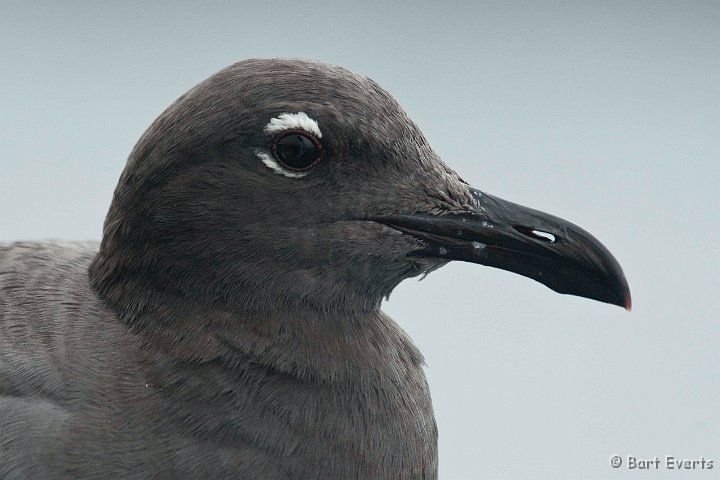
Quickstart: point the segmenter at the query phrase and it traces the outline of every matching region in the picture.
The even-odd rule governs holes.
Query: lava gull
[[[132,150],[112,199],[101,243],[19,242],[0,246],[0,479],[210,478],[255,479],[437,479],[437,431],[421,355],[406,334],[380,309],[382,300],[404,279],[428,273],[455,259],[516,272],[558,291],[630,308],[630,291],[618,262],[598,240],[574,224],[474,189],[443,163],[395,100],[375,82],[338,67],[305,60],[246,60],[218,72],[183,95],[157,118]]]

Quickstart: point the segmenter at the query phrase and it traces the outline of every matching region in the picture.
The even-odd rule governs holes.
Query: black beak
[[[514,272],[533,279],[560,293],[585,297],[631,309],[631,297],[628,284],[619,264],[607,248],[585,230],[563,219],[500,199],[476,190],[472,190],[482,207],[476,213],[437,215],[422,214],[386,216],[372,219],[425,241],[425,247],[411,253],[412,256],[433,257],[477,263]]]

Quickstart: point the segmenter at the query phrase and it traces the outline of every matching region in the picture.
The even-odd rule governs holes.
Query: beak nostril
[[[554,234],[540,230],[525,226],[514,226],[513,228],[520,233],[524,235],[528,236],[547,243],[555,243],[558,239]]]

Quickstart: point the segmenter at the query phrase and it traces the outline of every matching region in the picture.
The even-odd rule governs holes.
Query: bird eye
[[[276,159],[285,167],[291,170],[298,171],[308,170],[312,167],[320,160],[322,153],[321,145],[315,137],[305,132],[289,131],[276,138],[272,146],[273,153]]]

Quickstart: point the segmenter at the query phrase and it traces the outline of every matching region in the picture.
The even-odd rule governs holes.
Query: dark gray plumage
[[[250,60],[222,70],[181,97],[154,122],[131,153],[107,216],[102,243],[19,243],[0,247],[0,478],[436,479],[437,475],[437,433],[420,353],[401,329],[379,310],[381,300],[402,280],[436,269],[452,258],[503,267],[541,281],[556,290],[629,306],[629,292],[619,267],[589,234],[560,220],[525,208],[519,216],[547,220],[547,230],[563,236],[563,258],[573,257],[575,277],[560,282],[545,263],[507,261],[506,241],[480,228],[478,219],[501,221],[515,206],[473,190],[439,160],[419,131],[392,98],[374,82],[337,67],[304,61]],[[279,133],[268,128],[268,121],[286,113],[304,112],[320,126],[321,159],[300,177],[271,166]],[[506,234],[529,245],[511,251],[556,248],[515,224]],[[574,241],[583,242],[599,254],[575,258]],[[589,277],[589,287],[568,286]],[[299,126],[284,129],[312,137]],[[474,231],[455,228],[477,223]],[[560,259],[548,254],[548,265]]]

